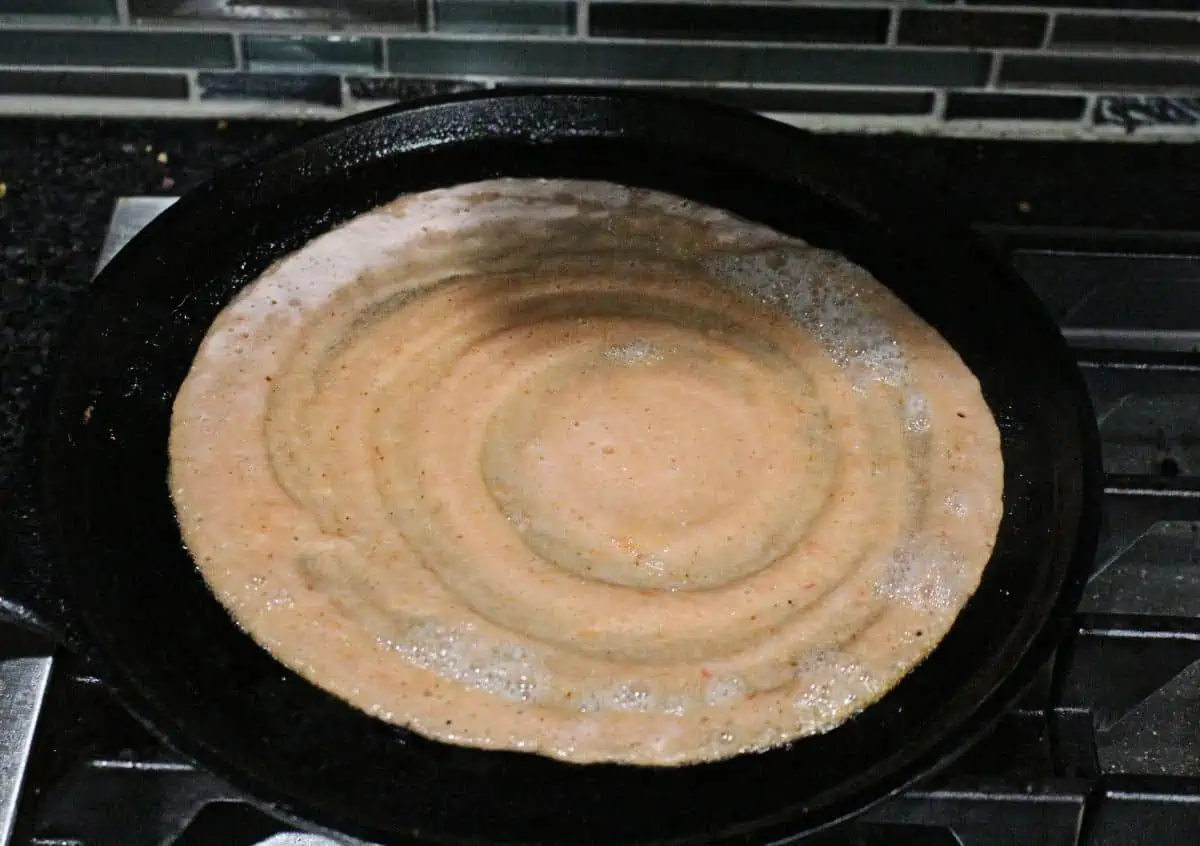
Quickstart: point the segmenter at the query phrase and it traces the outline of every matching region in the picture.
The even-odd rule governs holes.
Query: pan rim
[[[1102,475],[1099,462],[1099,438],[1082,378],[1076,370],[1076,382],[1068,388],[1080,413],[1090,415],[1076,422],[1084,454],[1081,469],[1083,492],[1075,542],[1056,603],[1013,666],[985,696],[974,712],[975,719],[957,727],[920,756],[939,765],[948,764],[950,751],[965,752],[968,738],[982,733],[1017,696],[1057,645],[1083,590],[1083,570],[1091,564],[1098,532]],[[341,133],[417,112],[480,102],[514,101],[535,96],[539,101],[577,102],[582,96],[594,103],[625,102],[667,103],[688,113],[708,113],[755,131],[791,134],[795,131],[726,107],[680,103],[678,98],[638,93],[605,93],[589,88],[584,96],[557,88],[552,92],[506,91],[454,95],[359,115],[347,124],[336,124],[306,141],[273,152],[236,168],[202,188],[191,205],[186,198],[165,212],[166,221],[154,221],[103,272],[89,303],[102,296],[106,285],[114,284],[138,264],[138,250],[151,252],[154,235],[185,219],[202,199],[230,190],[237,178],[310,144],[324,143]],[[130,709],[159,734],[171,735],[167,742],[211,768],[221,751],[187,734],[187,729],[161,711],[155,697],[120,669],[120,664],[93,641],[89,651],[94,649],[104,671],[125,678],[119,683],[110,680]],[[877,784],[871,804],[899,790],[926,773],[934,763],[912,763],[894,771],[889,784]],[[298,819],[312,819],[296,807],[272,803],[273,811]],[[821,823],[822,828],[867,807],[861,804]],[[264,784],[248,787],[250,794],[270,795],[271,785]],[[218,772],[223,777],[245,783],[244,773]],[[1067,359],[1065,342],[1059,353]],[[1014,274],[996,267],[996,273]],[[43,462],[53,461],[53,456],[44,456]],[[90,304],[80,311],[91,311]]]

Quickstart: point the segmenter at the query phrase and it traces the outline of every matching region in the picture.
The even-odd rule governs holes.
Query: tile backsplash
[[[7,113],[296,114],[336,117],[389,101],[443,91],[534,83],[616,85],[676,91],[752,108],[801,125],[944,132],[1143,136],[1200,134],[1200,0],[763,0],[0,0],[0,110]]]

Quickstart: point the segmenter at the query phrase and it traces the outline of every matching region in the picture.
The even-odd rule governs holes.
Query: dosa
[[[285,666],[359,709],[433,739],[485,749],[523,750],[573,762],[676,765],[724,758],[832,729],[885,694],[935,647],[977,587],[992,550],[1002,512],[1003,470],[999,432],[974,376],[947,342],[868,272],[840,256],[717,209],[652,191],[584,181],[494,180],[402,197],[317,237],[245,287],[212,325],[175,400],[170,439],[170,486],[184,542],[213,593],[247,632]]]

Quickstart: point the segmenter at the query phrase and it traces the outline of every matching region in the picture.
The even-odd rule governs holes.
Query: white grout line
[[[299,103],[251,101],[160,100],[48,96],[0,96],[0,115],[7,117],[80,117],[104,119],[142,119],[151,118],[174,119],[209,118],[218,119],[335,119],[354,112]]]
[[[116,0],[116,9],[118,22],[123,25],[130,25],[132,20],[129,7],[129,0]]]
[[[1027,6],[1014,6],[1010,4],[997,3],[973,5],[969,7],[971,11],[987,11],[991,12],[1025,14],[1041,11],[1056,13],[1068,13],[1073,16],[1100,17],[1108,18],[1147,17],[1170,20],[1195,20],[1198,13],[1197,9],[1189,10],[1148,9],[1140,7],[1137,0],[1130,0],[1129,5],[1103,8],[1080,6],[1068,6],[1056,7],[1052,10],[1035,5]],[[657,3],[662,0],[650,0]]]
[[[1055,31],[1057,26],[1058,14],[1054,11],[1050,11],[1043,38],[1040,49],[1045,50],[1049,50],[1053,41]]]
[[[943,90],[935,90],[931,118],[939,122],[944,121],[948,97],[947,91]]]
[[[1002,65],[1005,60],[1005,53],[1000,50],[993,50],[991,54],[991,61],[989,69],[988,76],[985,86],[988,89],[998,89]]]
[[[893,46],[898,44],[898,39],[901,16],[901,10],[894,6],[889,11],[889,18],[887,32],[885,40],[886,45]]]
[[[43,72],[58,73],[99,73],[110,74],[115,76],[128,74],[141,75],[160,75],[183,74],[197,70],[187,66],[173,66],[151,67],[126,66],[116,67],[100,65],[14,65],[5,63],[0,55],[0,71],[13,72],[11,71],[39,73]]]
[[[576,0],[575,4],[576,8],[576,21],[575,34],[577,38],[588,38],[590,35],[590,0]]]
[[[514,75],[460,75],[442,77],[448,79],[476,82],[491,80],[507,85],[587,86],[637,90],[646,89],[701,93],[707,91],[860,91],[894,93],[929,92],[934,86],[924,85],[880,86],[876,85],[824,83],[738,82],[731,81],[695,82],[672,79],[608,79],[578,76],[545,76],[530,77]],[[402,78],[425,79],[434,78],[426,74],[394,74]]]
[[[808,42],[726,38],[704,38],[632,37],[592,36],[587,39],[590,44],[610,46],[758,48],[804,52],[899,52],[960,53],[976,51],[980,49],[961,45],[892,45],[881,43],[839,42]],[[446,43],[527,44],[549,43],[570,44],[575,39],[561,35],[534,33],[453,32],[432,33],[413,31],[396,31],[385,36],[396,41],[425,41]],[[370,35],[371,33],[346,30],[346,35]]]
[[[234,70],[248,70],[244,53],[242,39],[239,35],[231,32],[230,37],[232,38],[234,65]]]
[[[1098,95],[1090,94],[1085,97],[1085,111],[1082,119],[1085,126],[1092,128],[1096,127],[1094,118],[1096,111],[1096,107],[1098,99]]]

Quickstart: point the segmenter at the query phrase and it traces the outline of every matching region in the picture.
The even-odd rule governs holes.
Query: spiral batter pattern
[[[677,764],[720,758],[828,730],[882,696],[935,646],[977,586],[994,544],[1002,509],[1003,470],[998,431],[973,376],[947,343],[871,276],[845,259],[720,211],[662,194],[595,182],[497,180],[401,198],[317,238],[245,288],[214,322],[175,401],[170,446],[172,492],[184,540],[213,591],[247,632],[286,665],[360,709],[440,740],[486,748],[527,750],[570,761]]]

